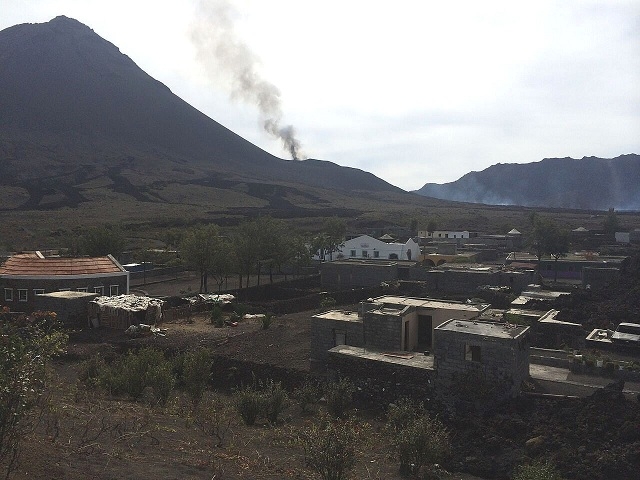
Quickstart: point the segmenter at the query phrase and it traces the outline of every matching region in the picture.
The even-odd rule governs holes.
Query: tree
[[[19,451],[20,441],[29,411],[36,405],[45,388],[46,363],[52,357],[64,351],[68,338],[59,328],[55,312],[36,312],[28,316],[22,315],[14,318],[5,306],[0,312],[0,336],[2,340],[0,347],[0,362],[2,366],[0,373],[0,461],[5,465],[8,478],[13,468]]]
[[[215,278],[220,291],[225,278],[230,274],[233,267],[232,247],[228,239],[220,234],[219,228],[215,225],[207,225],[209,226],[195,228],[186,233],[182,241],[180,249],[181,255],[186,264],[200,273],[200,292],[208,293],[208,279],[210,274]]]
[[[291,238],[288,244],[289,252],[289,260],[297,275],[299,275],[302,268],[310,265],[313,254],[311,244],[305,237],[298,235]]]
[[[102,226],[88,228],[82,237],[79,247],[80,253],[90,256],[104,256],[110,254],[117,258],[124,250],[126,241],[123,231],[119,226],[105,225]]]
[[[604,220],[603,225],[603,231],[607,234],[614,235],[616,231],[619,231],[620,227],[619,221],[616,214],[614,208],[609,208],[607,215]]]
[[[531,239],[531,245],[537,258],[538,266],[538,273],[539,275],[542,256],[546,254],[553,256],[555,260],[555,276],[557,281],[557,260],[561,257],[565,256],[569,248],[569,244],[568,233],[564,230],[559,228],[553,220],[540,217],[536,215],[532,215],[533,229]]]
[[[343,244],[346,232],[346,225],[344,221],[335,217],[333,217],[325,222],[323,229],[326,250],[330,257],[330,260],[333,260],[332,253],[338,251]]]

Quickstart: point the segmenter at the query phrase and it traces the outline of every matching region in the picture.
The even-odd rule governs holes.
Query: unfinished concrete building
[[[433,332],[437,326],[452,318],[465,319],[476,318],[488,308],[489,304],[472,304],[450,301],[394,296],[382,296],[360,303],[359,312],[347,312],[335,310],[314,315],[311,322],[311,360],[323,362],[327,360],[327,351],[338,345],[348,345],[384,351],[423,351],[431,349],[433,342]]]

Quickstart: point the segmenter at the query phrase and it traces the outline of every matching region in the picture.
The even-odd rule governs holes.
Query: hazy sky
[[[613,157],[627,153],[640,153],[640,0],[572,1],[525,1],[328,0],[317,2],[294,0],[108,0],[0,0],[0,30],[15,24],[45,22],[60,14],[75,18],[112,43],[147,72],[197,109],[260,147],[280,157],[291,158],[281,142],[262,128],[264,121],[271,118],[271,132],[291,134],[285,127],[292,125],[304,155],[367,170],[393,184],[411,191],[427,182],[448,183],[473,170],[481,170],[495,163],[533,162],[548,157]]]

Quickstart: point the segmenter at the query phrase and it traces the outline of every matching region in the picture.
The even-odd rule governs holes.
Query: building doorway
[[[432,335],[433,321],[431,315],[418,315],[418,345],[420,349],[432,348]]]

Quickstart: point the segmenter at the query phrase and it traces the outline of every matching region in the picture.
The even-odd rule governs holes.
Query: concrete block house
[[[349,377],[364,390],[386,394],[392,401],[394,396],[413,395],[431,398],[435,395],[445,399],[454,394],[486,403],[519,395],[523,382],[529,378],[529,359],[530,327],[479,320],[489,305],[477,305],[429,299],[384,296],[361,303],[359,313],[334,310],[314,315],[311,324],[311,360],[325,365],[332,375]]]
[[[519,393],[522,384],[529,376],[529,335],[530,327],[499,323],[482,322],[456,319],[452,319],[435,328],[436,342],[434,349],[434,368],[437,372],[437,377],[443,386],[452,386],[459,382],[472,378],[476,382],[481,382],[492,388],[499,387],[504,389],[501,396],[514,396]]]
[[[330,311],[314,315],[311,320],[311,360],[323,362],[327,357],[327,351],[338,345],[360,346],[377,350],[400,351],[417,351],[429,349],[433,346],[433,334],[435,327],[452,318],[469,319],[475,318],[489,308],[489,304],[470,304],[458,302],[395,296],[383,296],[361,302],[359,312]]]
[[[64,257],[46,257],[40,251],[11,255],[0,268],[0,305],[8,306],[12,311],[28,313],[38,308],[37,295],[47,293],[62,291],[72,291],[94,293],[101,295],[116,295],[129,293],[129,274],[113,256],[68,258]]]

